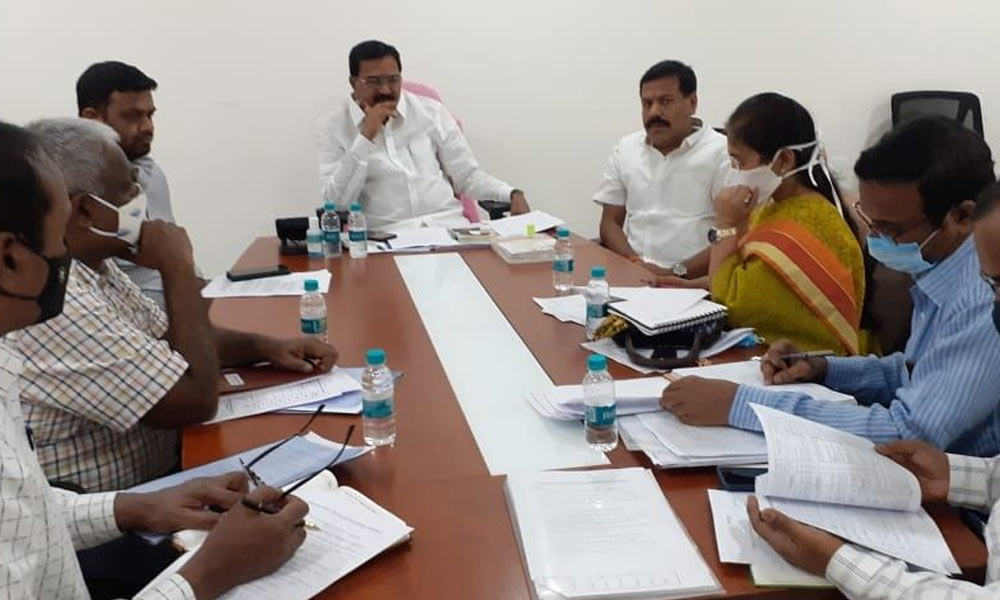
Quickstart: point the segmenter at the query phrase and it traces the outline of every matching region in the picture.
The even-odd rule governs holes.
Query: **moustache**
[[[670,127],[670,125],[667,121],[657,117],[653,117],[644,124],[647,129],[655,125],[662,125],[666,127]]]
[[[390,95],[383,94],[374,96],[373,103],[377,104],[385,102],[392,102],[396,100],[395,95]]]

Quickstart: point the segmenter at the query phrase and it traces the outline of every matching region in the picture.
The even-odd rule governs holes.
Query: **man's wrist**
[[[119,492],[114,499],[114,514],[117,527],[123,532],[151,530],[146,525],[149,521],[149,516],[155,508],[154,504],[148,501],[148,494]]]
[[[190,584],[198,600],[215,599],[236,586],[225,582],[219,575],[224,572],[224,568],[214,568],[203,550],[198,550],[196,555],[177,572]],[[238,556],[233,560],[239,560]]]

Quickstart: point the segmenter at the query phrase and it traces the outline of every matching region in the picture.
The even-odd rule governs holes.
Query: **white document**
[[[279,410],[292,407],[340,397],[345,393],[359,391],[362,386],[341,368],[335,367],[330,372],[310,379],[277,386],[220,396],[218,409],[214,418],[206,423],[216,423]]]
[[[535,225],[535,232],[542,232],[563,225],[564,221],[542,211],[536,210],[525,214],[489,221],[487,225],[501,237],[522,236],[526,235],[528,225]]]
[[[759,463],[767,456],[767,445],[761,434],[724,426],[702,427],[687,425],[679,421],[675,415],[665,411],[637,415],[639,420],[650,429],[663,444],[674,453],[682,457],[723,458],[729,456],[756,457]]]
[[[564,420],[579,420],[584,418],[586,408],[584,402],[582,385],[555,386],[539,392],[526,393],[525,400],[541,414],[546,417]],[[660,411],[659,399],[668,382],[662,377],[615,380],[616,412],[621,415]]]
[[[213,278],[201,291],[203,298],[259,297],[292,296],[302,296],[305,292],[304,287],[306,279],[317,279],[319,293],[328,293],[332,278],[331,272],[325,270],[292,273],[285,275],[235,282],[229,280],[224,274]]]
[[[531,581],[541,598],[688,597],[722,591],[717,581],[668,503],[650,471],[638,468],[573,472],[545,472],[509,476],[506,485],[507,497]]]
[[[355,392],[348,392],[339,397],[301,405],[293,406],[275,411],[273,412],[284,414],[310,414],[314,412],[322,405],[323,407],[322,414],[360,414],[362,410],[362,396],[360,391]]]
[[[665,469],[680,468],[688,468],[723,465],[732,466],[759,465],[767,458],[759,454],[747,455],[732,455],[721,457],[683,457],[673,452],[640,420],[639,415],[627,415],[618,419],[619,431],[624,444],[629,451],[642,451],[656,467]]]
[[[543,313],[550,315],[563,322],[572,322],[581,325],[585,325],[586,302],[583,296],[579,295],[569,295],[550,298],[533,298],[534,302],[542,309]]]
[[[441,227],[420,227],[404,230],[392,231],[397,237],[388,241],[389,246],[394,250],[404,249],[433,248],[456,246],[457,242],[452,238],[447,228]]]
[[[617,312],[628,316],[630,320],[637,321],[651,328],[655,328],[671,322],[700,304],[708,294],[707,290],[697,289],[675,288],[649,288],[653,291],[637,295],[623,301],[615,303],[614,307]]]
[[[852,396],[835,391],[822,385],[811,383],[801,383],[769,386],[765,385],[759,361],[750,361],[724,363],[702,367],[677,369],[672,372],[679,376],[698,376],[704,378],[725,380],[741,385],[764,388],[778,392],[793,392],[805,394],[817,400],[836,402],[856,403]]]

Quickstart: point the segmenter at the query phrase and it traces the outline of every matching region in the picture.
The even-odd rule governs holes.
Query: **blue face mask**
[[[888,237],[869,235],[867,239],[868,251],[871,256],[884,265],[892,270],[912,275],[916,275],[931,269],[934,265],[924,259],[921,251],[924,246],[938,234],[937,229],[921,245],[914,242],[900,244]]]

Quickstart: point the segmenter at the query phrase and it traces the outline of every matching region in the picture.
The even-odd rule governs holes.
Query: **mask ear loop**
[[[818,165],[830,184],[831,192],[833,196],[834,203],[841,217],[846,219],[841,198],[840,197],[825,158],[825,149],[817,134],[813,152],[806,166],[811,183],[818,188],[818,183],[813,171],[814,167]],[[800,147],[806,147],[811,144],[804,144]]]

